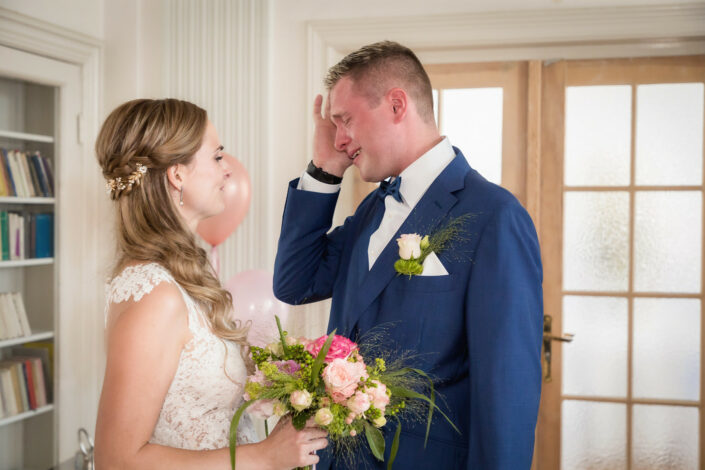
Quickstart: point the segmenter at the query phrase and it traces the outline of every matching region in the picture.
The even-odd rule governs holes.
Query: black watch
[[[342,177],[337,176],[326,172],[321,168],[317,167],[311,160],[306,170],[308,174],[318,181],[328,184],[340,184],[342,181]]]

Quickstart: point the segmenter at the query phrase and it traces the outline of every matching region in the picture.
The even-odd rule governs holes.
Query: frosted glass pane
[[[628,287],[629,244],[629,197],[627,192],[572,192],[565,192],[564,208],[563,286],[565,290],[610,291],[626,291]]]
[[[562,370],[562,385],[564,394],[595,396],[626,397],[627,381],[627,348],[628,334],[627,327],[628,309],[627,300],[623,298],[599,297],[565,296],[563,300],[563,332],[576,334],[572,343],[563,343]],[[554,343],[555,348],[559,343]]]
[[[442,90],[441,123],[442,127],[441,132],[448,137],[451,143],[462,151],[471,166],[490,181],[497,184],[501,184],[502,168],[502,138],[503,92],[502,88],[473,88],[471,89],[456,89]]]
[[[702,181],[703,135],[703,83],[680,83],[678,84],[663,84],[641,85],[637,87],[636,154],[636,184],[661,185],[700,185]]]
[[[700,299],[666,299],[636,298],[634,302],[634,364],[633,395],[638,398],[698,400],[700,395]]]
[[[698,411],[696,407],[674,406],[635,405],[633,411],[633,462],[632,466],[634,470],[696,470],[698,466]]]
[[[561,470],[615,470],[626,469],[626,405],[622,404],[566,400],[562,403],[561,434]]]
[[[628,185],[630,178],[631,114],[631,85],[612,85],[610,86],[590,86],[568,87],[566,91],[565,116],[565,185]]]
[[[677,192],[653,191],[653,192],[636,192],[635,245],[635,255],[634,285],[636,291],[699,293],[701,285],[701,217],[702,195],[700,191],[681,191]]]

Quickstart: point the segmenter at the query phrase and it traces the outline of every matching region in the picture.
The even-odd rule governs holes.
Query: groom
[[[333,298],[328,330],[355,339],[377,325],[386,325],[391,339],[403,349],[418,352],[417,366],[433,376],[437,392],[445,399],[438,402],[461,431],[458,435],[443,419],[434,419],[428,443],[424,449],[425,423],[404,423],[395,468],[418,469],[529,470],[531,463],[541,383],[540,351],[542,334],[542,272],[538,241],[530,216],[510,193],[489,182],[469,166],[462,152],[440,135],[435,123],[430,81],[414,52],[399,44],[387,41],[368,45],[350,54],[329,70],[326,83],[329,94],[323,118],[320,95],[314,105],[316,123],[313,159],[304,174],[289,185],[274,273],[275,296],[293,305]],[[432,234],[450,220],[466,215],[458,240],[445,249],[426,258],[420,276],[397,275],[394,265],[400,255],[396,240],[403,234]],[[342,225],[329,232],[343,174],[354,163],[365,181],[381,183]],[[343,469],[344,465],[325,453],[317,469]],[[387,468],[368,453],[360,456],[374,468]],[[386,457],[394,434],[386,430]]]

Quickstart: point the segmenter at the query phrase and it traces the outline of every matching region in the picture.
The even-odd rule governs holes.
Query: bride
[[[230,419],[243,401],[244,386],[251,363],[247,355],[246,330],[228,320],[232,304],[230,294],[222,288],[207,259],[205,251],[196,245],[195,232],[199,221],[222,211],[225,206],[223,188],[229,173],[216,130],[203,109],[183,100],[139,100],[124,103],[108,116],[97,139],[96,153],[117,211],[117,259],[112,279],[106,289],[107,362],[97,421],[95,454],[97,469],[230,469],[228,443]],[[327,446],[326,432],[312,425],[298,432],[288,420],[282,420],[267,439],[258,443],[251,421],[243,419],[238,430],[237,469],[287,469],[317,463],[316,451]]]

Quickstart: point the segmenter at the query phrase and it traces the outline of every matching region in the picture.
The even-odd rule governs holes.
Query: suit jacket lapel
[[[437,227],[457,201],[454,192],[464,187],[465,176],[470,169],[465,158],[459,150],[455,148],[456,156],[434,181],[421,199],[416,205],[400,228],[392,238],[378,258],[369,273],[364,277],[354,304],[349,312],[351,317],[357,319],[380,294],[397,274],[393,265],[398,258],[398,246],[396,240],[402,233],[418,233],[423,235],[431,233]],[[367,254],[365,249],[364,256],[366,260]],[[367,267],[367,262],[362,265]]]

